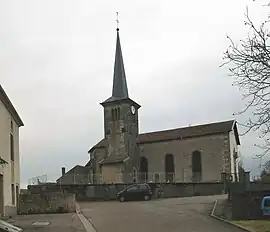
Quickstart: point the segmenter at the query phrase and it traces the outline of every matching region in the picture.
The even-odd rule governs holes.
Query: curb
[[[215,215],[215,210],[218,202],[219,201],[215,200],[214,206],[211,212],[210,216],[215,219],[228,224],[238,228],[242,230],[242,231],[249,232],[256,232],[252,230],[237,224],[227,220]]]
[[[96,230],[92,223],[86,218],[80,210],[80,208],[78,204],[76,202],[76,213],[84,227],[86,232],[96,232]]]

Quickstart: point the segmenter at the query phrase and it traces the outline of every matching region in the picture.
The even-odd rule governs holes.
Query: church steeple
[[[111,102],[119,100],[129,99],[127,83],[126,78],[124,65],[121,47],[120,40],[119,32],[119,28],[117,28],[117,35],[116,48],[115,55],[114,70],[113,81],[112,96],[103,102],[102,104]]]
[[[113,84],[112,97],[119,98],[123,99],[128,98],[128,91],[125,73],[124,65],[121,47],[120,40],[119,32],[119,28],[117,28],[117,33],[116,50],[115,54],[114,73]]]

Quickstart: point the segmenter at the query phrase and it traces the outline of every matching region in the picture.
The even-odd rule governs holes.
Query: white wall
[[[19,150],[19,127],[11,117],[8,111],[2,102],[0,100],[0,157],[9,163],[0,168],[0,174],[2,174],[4,178],[4,213],[5,215],[9,214],[9,208],[14,208],[16,205],[16,185],[20,187],[19,185],[20,181],[20,170],[19,165],[20,167]],[[11,161],[10,152],[10,139],[11,123],[11,119],[13,122],[13,126],[14,148],[14,161],[15,162]],[[14,184],[15,192],[15,204],[12,204],[12,195],[11,186],[12,182]],[[12,165],[14,168],[14,175],[12,175]]]
[[[238,146],[235,138],[235,134],[233,130],[229,132],[230,149],[230,153],[231,167],[231,173],[234,174],[235,172],[235,165],[233,156],[234,154],[234,149],[238,154]],[[238,173],[238,163],[236,163],[236,173]],[[235,176],[233,174],[233,181],[235,180]]]

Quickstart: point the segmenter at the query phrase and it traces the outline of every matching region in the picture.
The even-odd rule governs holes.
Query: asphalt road
[[[194,197],[186,198],[163,199],[137,202],[126,202],[122,203],[114,201],[115,202],[104,202],[80,203],[80,209],[84,216],[89,220],[96,230],[98,232],[157,232],[228,232],[242,232],[242,230],[214,219],[209,216],[216,199],[223,199],[227,196],[221,196]]]

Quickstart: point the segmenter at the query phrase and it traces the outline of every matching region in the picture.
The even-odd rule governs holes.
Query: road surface
[[[177,232],[181,231],[186,232],[242,232],[242,230],[214,219],[209,216],[216,199],[223,199],[227,196],[220,196],[194,197],[184,198],[164,199],[136,202],[126,202],[122,203],[114,201],[109,202],[104,202],[80,203],[80,209],[83,214],[91,223],[97,232]]]

